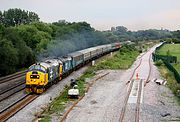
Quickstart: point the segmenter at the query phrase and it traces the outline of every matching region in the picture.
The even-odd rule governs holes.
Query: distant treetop
[[[10,9],[6,11],[0,11],[0,24],[1,24],[7,27],[10,26],[14,26],[22,24],[30,24],[28,23],[39,21],[39,18],[37,14],[33,12],[23,10],[16,8],[12,9]]]

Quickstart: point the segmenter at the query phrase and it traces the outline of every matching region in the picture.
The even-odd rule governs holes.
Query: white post
[[[95,61],[93,59],[92,64],[93,67],[95,65]]]
[[[111,52],[110,55],[112,57],[113,52]]]

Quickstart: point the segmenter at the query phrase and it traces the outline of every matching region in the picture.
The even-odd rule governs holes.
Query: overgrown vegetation
[[[126,69],[130,67],[136,58],[139,54],[138,50],[135,47],[135,45],[125,45],[119,50],[120,51],[116,53],[115,56],[106,60],[101,61],[101,62],[96,65],[95,64],[95,68],[96,70],[107,69]]]
[[[172,72],[169,71],[163,63],[162,61],[158,61],[157,63],[156,61],[156,66],[158,66],[160,72],[163,77],[168,81],[167,84],[167,85],[172,91],[175,95],[176,96],[178,97],[178,101],[180,101],[180,84],[178,84]]]

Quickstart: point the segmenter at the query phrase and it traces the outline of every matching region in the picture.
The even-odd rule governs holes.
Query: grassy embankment
[[[163,63],[162,61],[158,61],[157,63],[156,61],[156,65],[157,65],[162,76],[168,81],[167,84],[167,85],[177,97],[178,101],[177,99],[179,106],[180,104],[180,91],[177,90],[180,90],[180,84],[178,84],[172,72],[171,73]]]
[[[180,44],[165,44],[158,52],[158,54],[163,55],[168,55],[166,54],[170,55],[178,57],[177,58],[177,62],[179,62],[179,64],[173,64],[174,68],[180,73]]]
[[[94,66],[89,67],[85,73],[79,78],[77,79],[78,81],[78,87],[80,91],[80,96],[81,96],[85,93],[85,89],[87,85],[85,82],[86,77],[87,78],[90,78],[94,76],[96,71],[98,70],[105,69],[128,69],[132,64],[135,60],[138,55],[139,55],[139,51],[133,46],[128,45],[121,48],[122,49],[114,53],[114,55],[106,58],[99,62]],[[60,96],[53,100],[53,101],[43,113],[40,117],[42,118],[41,121],[46,122],[46,121],[50,121],[52,115],[56,115],[59,116],[61,112],[63,112],[67,104],[68,103],[73,100],[67,97],[67,93],[69,88],[69,86],[66,86],[64,90],[60,95]],[[74,99],[73,101],[75,101]]]
[[[155,63],[157,64],[161,74],[168,82],[167,81],[167,85],[178,98],[180,102],[180,91],[177,90],[180,90],[180,84],[178,84],[172,72],[170,72],[162,62],[163,61],[159,61]],[[174,56],[178,56],[177,57],[178,62],[180,62],[180,44],[167,44],[163,46],[158,52],[158,54],[163,55],[167,55],[167,53],[170,55]],[[180,64],[176,63],[178,64],[173,64],[173,65],[178,72],[180,73]]]
[[[147,41],[149,42],[145,41],[140,42],[139,41],[137,45],[141,47],[146,51],[148,50],[146,49],[150,49],[149,48],[154,46],[154,45],[159,43],[159,40],[155,40],[153,41]]]

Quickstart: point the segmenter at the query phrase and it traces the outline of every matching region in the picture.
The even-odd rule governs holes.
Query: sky
[[[162,29],[176,30],[180,29],[180,0],[0,0],[0,11],[8,10],[10,8],[19,8],[37,13],[39,16],[41,21],[49,23],[54,22],[60,20],[65,20],[69,22],[76,22],[85,21],[91,24],[92,27],[98,30],[107,30],[115,26],[124,26],[131,30],[159,29],[164,28]]]

